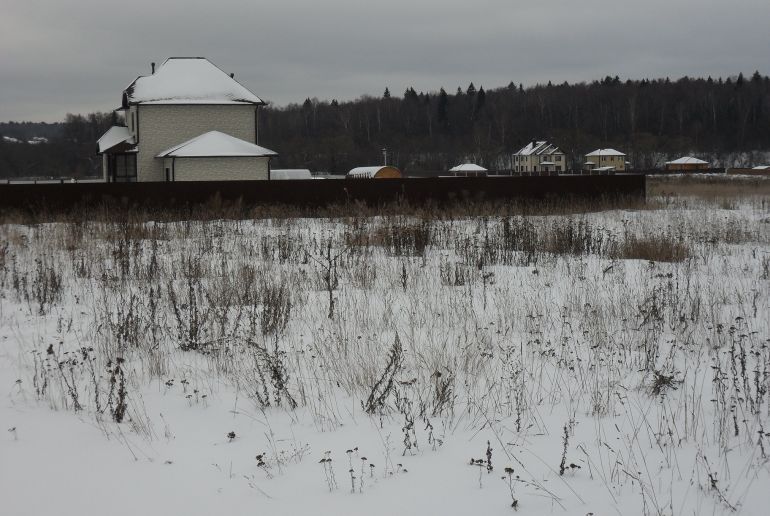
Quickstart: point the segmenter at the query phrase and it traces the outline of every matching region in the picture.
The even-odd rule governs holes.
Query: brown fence
[[[205,203],[217,197],[224,201],[241,201],[247,204],[287,204],[301,206],[321,206],[359,201],[374,205],[399,200],[415,203],[428,201],[447,202],[513,199],[632,197],[645,198],[645,177],[641,175],[615,175],[608,176],[489,177],[471,178],[422,178],[363,180],[333,179],[281,181],[248,181],[127,183],[21,184],[0,185],[0,209],[35,209],[39,207],[51,210],[87,205],[108,204],[128,206],[135,205],[149,207],[181,207]]]

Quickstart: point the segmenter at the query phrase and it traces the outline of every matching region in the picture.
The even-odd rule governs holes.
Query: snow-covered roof
[[[347,175],[348,177],[357,178],[374,178],[376,174],[384,169],[391,169],[397,172],[399,171],[393,167],[387,166],[367,166],[363,167],[357,167],[350,170]]]
[[[545,141],[532,141],[526,145],[514,154],[525,156],[532,155],[553,154],[561,152],[558,147]]]
[[[113,126],[101,136],[97,142],[98,153],[103,153],[119,144],[123,143],[134,144],[133,137],[132,137],[127,127],[121,126]]]
[[[543,161],[539,164],[542,165],[555,165],[555,162],[547,161]]]
[[[613,166],[603,166],[605,167],[600,167],[592,169],[594,171],[600,172],[605,171],[610,171],[615,170],[615,167]]]
[[[666,164],[678,165],[689,164],[708,164],[708,162],[703,160],[698,159],[693,157],[686,156],[681,158],[671,161],[666,162]]]
[[[278,156],[275,152],[262,147],[218,131],[210,131],[171,148],[165,150],[158,154],[157,157],[251,157]]]
[[[480,172],[487,171],[487,169],[475,164],[470,163],[466,163],[454,167],[449,170],[451,172]]]
[[[270,178],[273,180],[297,180],[312,179],[312,172],[308,169],[271,169],[270,174]]]
[[[625,154],[617,150],[610,148],[605,149],[598,149],[587,154],[586,153],[587,158],[589,156],[625,156]]]
[[[124,106],[131,104],[265,104],[262,100],[226,73],[203,57],[173,57],[168,59],[151,75],[138,77],[124,91]]]
[[[770,165],[759,165],[761,166],[756,166],[751,169],[753,170],[770,170]]]

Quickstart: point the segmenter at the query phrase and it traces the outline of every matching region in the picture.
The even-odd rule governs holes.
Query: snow
[[[487,171],[487,169],[475,164],[470,163],[466,163],[454,167],[449,170],[449,172],[480,172]]]
[[[3,136],[3,141],[5,141],[7,143],[21,143],[21,140],[18,139],[13,137],[7,136]]]
[[[766,197],[705,201],[665,196],[644,207],[585,213],[513,215],[344,216],[340,218],[136,221],[137,217],[72,223],[0,224],[0,336],[0,497],[3,515],[227,514],[414,516],[439,515],[765,514],[770,473],[768,458],[770,335],[770,214]],[[633,237],[663,234],[692,248],[691,257],[672,263],[607,256],[598,249],[563,253],[521,249],[529,233],[549,238],[559,227],[574,240],[591,233],[599,248]],[[403,359],[382,412],[370,416],[362,409],[399,335]],[[122,357],[128,405],[124,422],[111,421],[109,364]],[[285,328],[273,332],[262,329],[282,288],[291,296]],[[424,253],[403,243],[420,227],[430,232]],[[182,350],[194,323],[202,328],[201,350]],[[283,388],[299,403],[296,408],[275,404],[275,392]],[[271,359],[285,367],[285,388],[271,380]],[[334,273],[334,315],[329,318],[326,276]],[[673,376],[669,387],[652,394],[656,373]],[[471,458],[484,459],[490,446],[494,470],[468,464]],[[60,296],[41,306],[39,299],[56,289],[51,274],[61,281]],[[510,467],[518,511],[513,511],[505,467]],[[327,484],[326,451],[337,487]],[[565,473],[559,473],[567,427]],[[73,408],[73,385],[82,408]],[[336,266],[326,268],[327,248]],[[418,445],[405,448],[405,433]]]
[[[265,104],[262,100],[205,58],[199,57],[175,57],[167,59],[152,75],[138,77],[125,91],[128,104]]]
[[[304,180],[313,178],[311,171],[308,169],[271,169],[270,174],[270,180]]]
[[[695,164],[707,164],[709,162],[692,157],[687,156],[671,161],[667,161],[666,164],[669,165]]]
[[[753,170],[770,170],[770,165],[759,165],[761,166],[756,166],[751,169]]]
[[[625,156],[625,154],[617,150],[610,148],[605,149],[598,149],[585,155],[587,156]]]
[[[252,157],[277,156],[276,152],[218,131],[210,131],[164,151],[155,156],[159,158],[168,157]]]
[[[109,129],[97,141],[98,153],[103,153],[121,143],[133,143],[133,139],[129,131],[128,127],[122,126],[113,126]]]
[[[347,176],[353,178],[374,178],[376,174],[385,168],[390,168],[387,166],[365,166],[363,167],[357,167],[352,169],[348,172]]]
[[[535,141],[527,144],[515,154],[524,156],[533,155],[550,154],[559,153],[560,151],[555,145],[550,144],[546,141]]]

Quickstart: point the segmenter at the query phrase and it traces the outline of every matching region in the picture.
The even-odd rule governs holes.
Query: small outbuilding
[[[347,178],[358,179],[379,179],[402,178],[403,176],[400,170],[391,166],[367,166],[365,167],[358,167],[354,168],[347,173]]]
[[[270,159],[278,154],[270,150],[218,131],[210,131],[176,146],[165,150],[158,154],[156,158],[162,158],[166,181],[250,180],[267,180],[270,175]]]
[[[270,180],[308,180],[313,179],[312,172],[308,169],[270,169]]]
[[[687,156],[671,161],[665,162],[665,169],[668,171],[683,171],[706,170],[710,168],[709,162],[692,157]]]
[[[458,177],[480,177],[489,175],[487,169],[475,164],[471,163],[466,163],[453,167],[449,171],[452,175]]]

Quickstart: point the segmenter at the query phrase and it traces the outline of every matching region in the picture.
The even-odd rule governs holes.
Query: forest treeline
[[[700,78],[623,80],[613,76],[589,83],[539,85],[527,88],[513,82],[504,87],[485,90],[472,84],[454,91],[418,92],[411,87],[398,96],[386,88],[381,96],[364,96],[352,101],[321,101],[313,99],[283,107],[267,106],[261,109],[259,122],[260,144],[280,153],[273,167],[297,167],[342,174],[354,166],[381,163],[383,147],[388,149],[389,162],[408,171],[443,170],[463,161],[473,161],[492,169],[510,169],[510,155],[530,140],[545,139],[555,142],[567,153],[572,167],[579,168],[584,153],[600,147],[614,147],[627,153],[635,168],[653,168],[663,159],[684,154],[701,154],[715,159],[741,152],[770,151],[770,77],[757,73],[725,79]],[[69,114],[62,124],[44,124],[52,132],[48,142],[34,145],[0,142],[0,174],[7,176],[81,175],[99,171],[94,142],[116,119],[113,113],[95,113],[85,116]],[[35,124],[0,124],[0,135],[27,138],[43,135]]]

